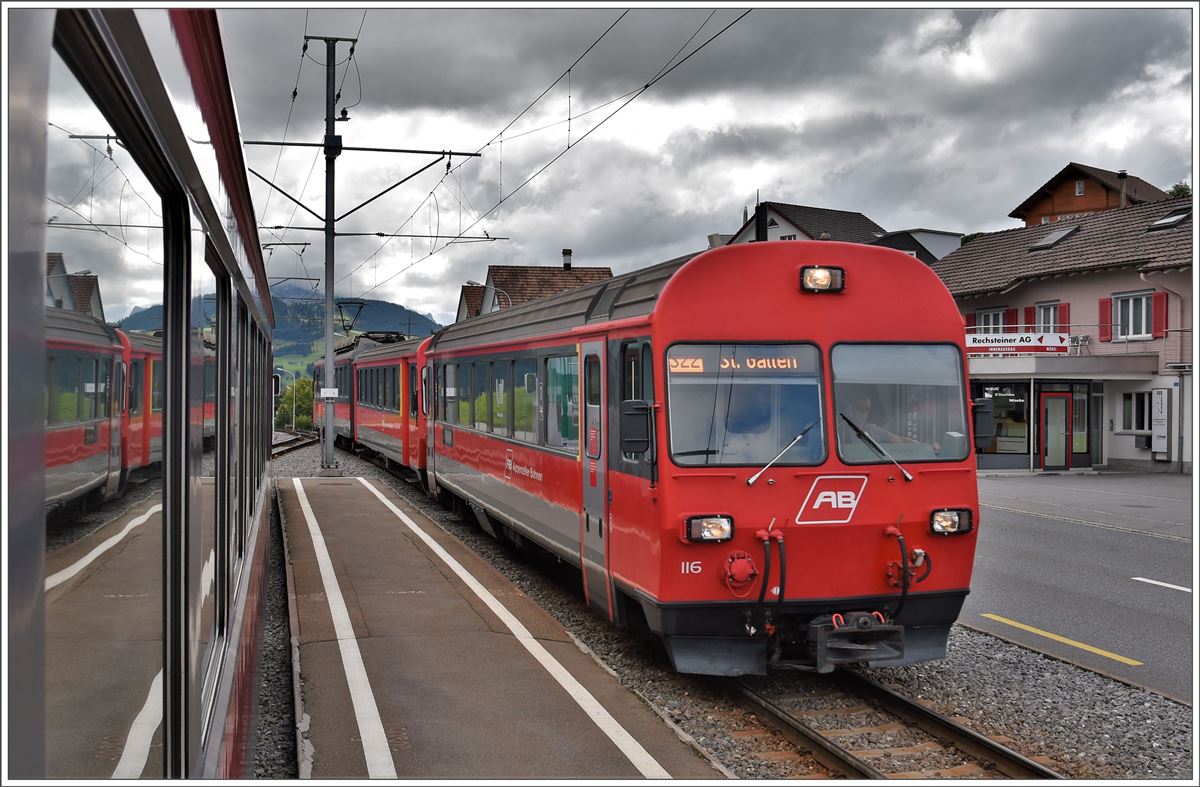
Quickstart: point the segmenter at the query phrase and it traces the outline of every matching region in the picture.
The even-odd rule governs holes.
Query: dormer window
[[[1075,181],[1075,196],[1084,196],[1085,190],[1085,179],[1079,179]]]

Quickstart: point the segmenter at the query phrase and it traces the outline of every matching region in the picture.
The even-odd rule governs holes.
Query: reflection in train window
[[[99,110],[62,60],[54,54],[47,97],[47,135],[45,309],[47,375],[44,480],[46,517],[45,670],[47,777],[59,779],[160,778],[164,775],[162,726],[135,724],[161,706],[163,634],[163,555],[161,462],[164,396],[163,326],[163,202],[134,160],[134,143],[121,137],[122,127]],[[153,365],[153,413],[144,412],[146,364]]]

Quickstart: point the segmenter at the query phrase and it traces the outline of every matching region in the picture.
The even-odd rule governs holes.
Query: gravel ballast
[[[956,624],[952,629],[948,655],[944,660],[899,668],[864,670],[868,676],[948,716],[955,717],[1025,755],[1037,758],[1070,779],[1192,779],[1193,708],[1148,691],[1133,687]],[[337,459],[343,474],[383,480],[440,526],[472,548],[557,619],[576,640],[662,716],[672,722],[733,777],[755,779],[784,778],[792,771],[757,754],[763,742],[732,736],[738,713],[716,680],[674,673],[659,641],[645,632],[617,629],[587,609],[576,570],[537,550],[523,551],[485,535],[470,516],[460,516],[426,499],[418,488],[353,455],[338,450]],[[260,701],[260,746],[270,725],[283,725],[292,740],[290,665],[287,686],[261,687],[268,697]],[[320,446],[315,444],[272,461],[272,474],[279,478],[316,476],[320,465]],[[268,598],[267,637],[287,636],[286,608],[283,612],[282,635],[270,616],[279,614]],[[265,762],[260,773],[256,760],[256,777],[289,778],[284,766]],[[794,682],[796,693],[804,693],[809,677],[790,673],[779,679]],[[287,720],[278,710],[288,705]]]

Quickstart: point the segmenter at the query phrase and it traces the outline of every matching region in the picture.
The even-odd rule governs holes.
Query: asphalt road
[[[959,618],[960,622],[1016,643],[1191,704],[1193,692],[1194,649],[1192,503],[1191,477],[1132,475],[980,478],[981,526],[971,593]]]

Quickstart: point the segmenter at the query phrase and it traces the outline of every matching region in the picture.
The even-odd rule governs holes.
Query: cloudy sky
[[[1164,189],[1192,178],[1193,23],[1190,9],[1012,9],[1006,10],[757,8],[644,92],[635,92],[739,17],[744,8],[503,10],[367,8],[333,9],[221,9],[219,15],[245,139],[305,142],[318,142],[324,133],[325,51],[317,42],[302,56],[303,35],[359,37],[352,61],[340,43],[336,79],[351,121],[336,124],[346,146],[482,151],[482,158],[439,163],[339,223],[339,231],[507,237],[506,241],[447,244],[448,238],[339,238],[336,295],[382,297],[450,322],[463,281],[484,279],[488,264],[559,265],[562,247],[573,248],[575,265],[606,265],[621,273],[706,247],[707,234],[734,232],[759,193],[762,199],[861,212],[888,230],[922,227],[972,233],[1017,226],[1007,213],[1069,161],[1132,173]],[[345,152],[337,161],[337,215],[431,162],[435,156]],[[324,214],[324,161],[314,148],[248,147],[247,162],[318,213]],[[311,241],[302,258],[287,248],[274,249],[267,267],[271,276],[321,275],[324,248],[320,233],[274,230],[261,240]],[[255,179],[252,186],[261,224],[314,226],[315,219]],[[510,193],[561,153],[558,159],[514,194]]]

